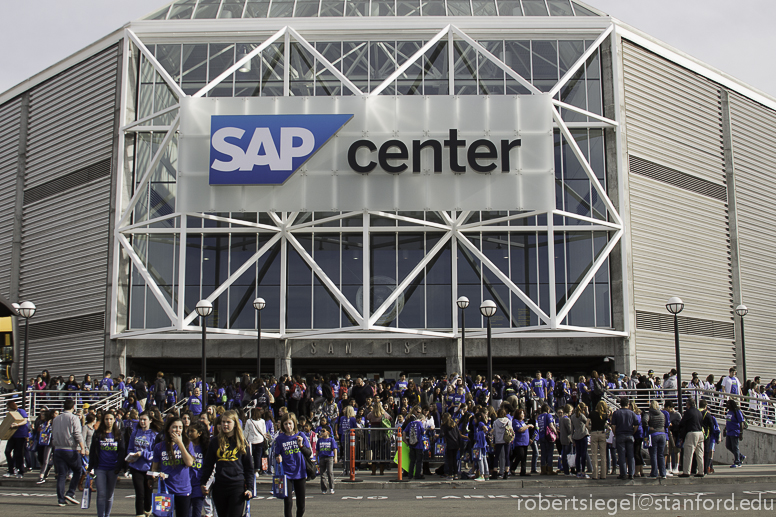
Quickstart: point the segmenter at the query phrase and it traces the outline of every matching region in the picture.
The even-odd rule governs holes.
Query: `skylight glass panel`
[[[445,4],[444,0],[421,0],[421,14],[424,16],[446,16]]]
[[[317,17],[319,8],[319,0],[297,0],[294,15],[294,17]]]
[[[473,16],[494,16],[497,14],[496,9],[495,0],[472,0]]]
[[[498,0],[498,11],[500,16],[523,16],[522,8],[519,0]]]
[[[548,5],[552,16],[574,16],[574,14],[569,0],[547,0]]]
[[[321,4],[320,17],[342,17],[344,13],[344,0],[322,0]]]
[[[245,5],[245,0],[224,0],[222,5],[221,10],[218,16],[221,19],[227,19],[242,18],[243,13]]]
[[[200,0],[195,12],[194,17],[196,19],[214,19],[217,17],[220,4],[222,0]]]
[[[573,5],[576,16],[599,16],[597,14],[585,6],[577,2],[573,2]]]
[[[546,5],[545,0],[522,0],[524,11],[526,16],[549,16]]]
[[[269,17],[272,18],[287,17],[291,17],[293,13],[294,4],[293,0],[289,1],[278,1],[276,0],[272,2]]]
[[[196,0],[178,0],[172,7],[168,19],[172,20],[175,19],[191,19],[194,9],[196,5]]]
[[[447,0],[447,6],[448,12],[450,16],[472,16],[471,6],[468,0]]]
[[[420,16],[420,0],[397,0],[397,16]]]
[[[269,5],[269,0],[247,0],[246,6],[244,14],[244,18],[266,18],[268,13]]]

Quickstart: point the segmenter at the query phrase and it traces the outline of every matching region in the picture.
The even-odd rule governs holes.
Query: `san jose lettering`
[[[477,173],[486,174],[496,170],[500,160],[501,172],[508,173],[510,169],[510,150],[521,147],[521,139],[507,140],[500,140],[498,148],[492,141],[484,139],[476,139],[467,147],[467,141],[459,138],[457,129],[449,129],[449,138],[442,141],[432,139],[426,140],[412,140],[412,156],[411,161],[413,173],[420,173],[422,151],[428,149],[433,159],[433,173],[442,173],[443,147],[448,148],[450,171],[464,174],[467,170],[466,164]],[[409,149],[403,141],[395,139],[386,140],[379,148],[371,140],[361,139],[353,143],[348,150],[348,164],[351,169],[362,174],[369,174],[379,165],[381,169],[392,174],[400,174],[408,170],[410,157]],[[367,163],[359,163],[357,155],[360,149],[366,149],[371,154],[377,152],[377,162],[371,160]],[[466,148],[466,163],[459,163],[459,151]]]

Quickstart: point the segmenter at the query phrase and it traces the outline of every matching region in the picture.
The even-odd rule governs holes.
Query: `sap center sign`
[[[188,97],[181,99],[179,209],[188,212],[358,210],[553,210],[554,194],[552,104],[549,94],[505,96],[429,96],[301,97],[202,98]]]

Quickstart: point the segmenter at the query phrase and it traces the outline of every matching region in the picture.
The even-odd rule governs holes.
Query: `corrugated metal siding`
[[[0,293],[8,298],[10,294],[11,263],[13,228],[13,219],[15,202],[18,153],[21,101],[16,99],[0,107]]]
[[[747,374],[750,379],[759,375],[766,382],[776,377],[776,367],[773,322],[776,311],[776,211],[774,204],[776,192],[776,113],[737,94],[730,93],[730,105],[735,177],[742,301],[751,310],[745,318],[745,333]]]
[[[681,316],[709,321],[707,328],[715,328],[715,324],[729,325],[732,321],[732,291],[729,240],[726,202],[643,175],[630,173],[629,177],[631,213],[631,241],[633,264],[634,306],[637,311],[663,313],[665,301],[672,295],[681,296],[686,306]],[[720,96],[717,88],[711,83],[624,40],[623,49],[628,154],[716,184],[725,185]],[[735,349],[733,339],[721,339],[712,332],[707,336],[681,336],[683,372],[689,373],[694,370],[704,375],[726,371],[734,362]],[[635,337],[638,370],[664,370],[675,362],[672,332],[657,332],[637,327]]]
[[[623,53],[629,153],[718,184],[725,184],[722,127],[719,90],[716,85],[629,42],[623,40]]]
[[[44,339],[35,340],[31,339],[32,348],[30,350],[28,370],[28,375],[33,377],[38,374],[44,369],[48,369],[52,376],[66,376],[71,374],[76,375],[80,383],[86,373],[90,374],[93,378],[97,375],[99,380],[103,371],[103,360],[104,340],[101,332],[85,332],[83,333]]]
[[[117,48],[114,46],[65,72],[37,88],[31,92],[26,181],[25,188],[31,188],[66,174],[111,157],[117,66]]]
[[[20,292],[23,298],[33,300],[39,308],[32,325],[91,314],[104,313],[106,304],[106,282],[108,267],[108,239],[110,195],[110,175],[101,177],[42,198],[33,196],[24,205],[23,218]],[[58,75],[31,91],[25,192],[32,192],[74,172],[111,159],[117,78],[117,50],[115,46]],[[94,374],[102,369],[104,350],[104,329],[92,329],[73,334],[71,329],[59,335],[31,341],[29,369],[34,372],[44,368],[64,374],[77,372]]]

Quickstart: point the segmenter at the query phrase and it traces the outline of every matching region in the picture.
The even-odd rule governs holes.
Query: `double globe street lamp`
[[[490,300],[484,300],[480,306],[480,312],[487,320],[487,371],[488,381],[487,379],[488,390],[492,397],[491,383],[493,382],[492,361],[492,340],[491,317],[495,315],[497,307],[494,301]]]
[[[261,312],[266,306],[266,301],[262,298],[258,297],[253,301],[253,305],[257,313],[258,318],[257,323],[257,353],[256,380],[260,379],[261,375],[260,373],[261,371],[261,332],[262,328],[261,319]]]
[[[207,389],[206,384],[206,366],[207,362],[206,357],[206,318],[213,312],[213,305],[209,300],[203,299],[196,303],[196,311],[200,318],[200,323],[202,331],[202,367],[201,398],[202,409],[206,409],[206,393]]]
[[[460,296],[456,302],[461,311],[461,363],[462,375],[465,385],[466,383],[466,361],[465,338],[465,310],[469,305],[469,299],[464,296]]]
[[[25,319],[25,344],[24,351],[22,380],[23,400],[23,408],[29,412],[27,401],[28,401],[28,393],[27,384],[29,345],[29,319],[33,317],[36,311],[36,307],[31,301],[25,301],[18,305],[14,304],[14,307],[20,316]]]
[[[741,323],[741,349],[742,371],[742,375],[743,381],[745,384],[747,379],[746,372],[746,364],[744,328],[744,318],[748,313],[748,309],[745,305],[741,304],[735,308],[736,314],[740,317]]]
[[[684,308],[684,304],[679,297],[674,296],[669,299],[665,307],[669,313],[673,314],[674,322],[675,354],[677,377],[677,393],[678,411],[682,412],[683,408],[681,372],[679,336],[678,321],[678,315]]]

